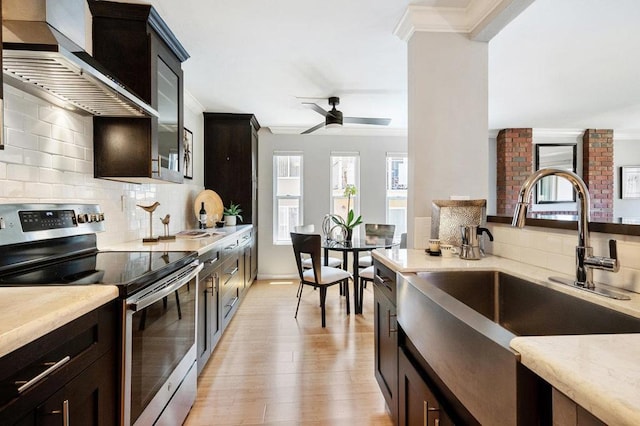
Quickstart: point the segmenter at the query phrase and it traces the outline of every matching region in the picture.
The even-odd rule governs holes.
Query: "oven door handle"
[[[139,299],[127,304],[129,310],[135,313],[153,304],[174,292],[197,276],[197,275],[203,268],[205,264],[199,264],[196,260],[191,266],[193,267],[190,273],[181,278],[169,286],[160,288],[153,292],[146,295]]]

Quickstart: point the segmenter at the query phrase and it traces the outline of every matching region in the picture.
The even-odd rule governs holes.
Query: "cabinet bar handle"
[[[426,400],[424,401],[423,402],[423,425],[426,426],[427,426],[428,416],[428,404]]]
[[[227,307],[231,309],[236,303],[239,299],[238,297],[235,297],[231,300],[233,301],[229,304],[226,304],[225,307]]]
[[[70,356],[66,356],[57,362],[53,363],[44,363],[51,366],[36,376],[26,382],[20,381],[15,382],[15,385],[21,385],[17,388],[19,395],[25,391],[36,384],[47,376],[55,371],[61,367],[70,360]]]
[[[395,314],[391,314],[391,310],[387,310],[387,315],[388,333],[388,337],[391,337],[391,333],[393,332],[397,332],[397,328],[393,329],[391,327],[391,317],[397,317],[397,315]]]
[[[69,402],[68,400],[64,400],[62,410],[55,410],[50,412],[50,414],[62,414],[63,420],[63,426],[68,426],[70,425],[69,418]]]

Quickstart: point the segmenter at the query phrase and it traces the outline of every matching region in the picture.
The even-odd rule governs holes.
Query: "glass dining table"
[[[396,245],[400,245],[399,241],[392,241],[380,239],[375,240],[359,239],[355,238],[350,242],[340,242],[332,240],[323,240],[322,247],[324,250],[324,258],[325,266],[327,266],[329,251],[334,251],[341,252],[343,256],[343,262],[342,260],[343,269],[348,270],[348,254],[352,252],[353,258],[352,268],[354,292],[353,296],[355,314],[362,314],[363,308],[363,290],[364,286],[360,283],[359,274],[359,253],[371,251],[378,248],[390,248]]]

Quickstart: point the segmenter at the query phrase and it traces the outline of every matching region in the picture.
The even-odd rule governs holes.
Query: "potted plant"
[[[346,219],[340,216],[334,215],[332,216],[332,220],[339,226],[343,228],[345,236],[345,241],[348,242],[352,241],[353,231],[354,228],[362,223],[362,215],[355,216],[354,210],[350,208],[350,203],[351,197],[356,195],[357,189],[355,185],[347,184],[344,190],[344,194],[347,198],[347,215]]]
[[[225,207],[223,212],[226,226],[235,226],[238,218],[241,222],[244,220],[240,214],[242,211],[239,204],[235,204],[234,205],[232,201],[229,206],[230,207]]]

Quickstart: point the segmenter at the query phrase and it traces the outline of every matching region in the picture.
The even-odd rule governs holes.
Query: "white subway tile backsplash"
[[[63,156],[68,157],[85,160],[85,147],[75,145],[71,143],[63,143]]]
[[[80,146],[82,146],[86,148],[93,148],[93,137],[91,129],[89,132],[75,132],[73,136],[74,136],[74,144]]]
[[[39,171],[39,177],[40,183],[60,184],[63,180],[63,172],[54,169],[48,168],[41,168]]]
[[[17,164],[9,164],[7,167],[7,175],[13,180],[29,182],[38,181],[39,171],[40,170],[36,167]]]
[[[52,159],[50,154],[38,151],[30,150],[25,149],[23,152],[24,164],[27,165],[41,167],[50,168],[52,165]]]
[[[156,184],[138,185],[98,179],[93,178],[93,117],[79,115],[50,105],[46,102],[5,84],[5,130],[7,134],[5,149],[0,151],[0,203],[65,202],[99,203],[108,220],[107,231],[98,235],[98,243],[100,247],[143,237],[148,233],[149,216],[135,204],[149,205],[156,201],[161,203],[160,211],[164,214],[171,213],[171,232],[175,233],[189,226],[194,226],[192,201],[202,187],[192,184]],[[153,228],[156,235],[162,232],[162,224],[155,214]]]
[[[75,162],[75,170],[80,173],[87,174],[93,173],[93,161],[77,160]]]
[[[18,111],[10,110],[5,108],[4,113],[4,121],[5,129],[9,129],[24,130],[24,115]]]
[[[83,117],[74,115],[69,113],[63,109],[54,106],[42,105],[38,111],[38,118],[43,121],[49,123],[62,129],[67,129],[74,132],[84,132],[84,124]]]
[[[58,155],[54,155],[52,158],[52,167],[59,170],[70,171],[75,171],[75,159]]]
[[[0,192],[4,198],[17,199],[21,198],[26,197],[24,182],[21,181],[7,180],[0,185]]]
[[[29,116],[25,117],[25,132],[40,136],[48,137],[52,137],[51,130],[51,124],[35,119]]]
[[[51,136],[53,139],[68,143],[69,144],[74,144],[74,133],[72,130],[53,124],[55,125],[51,125]]]
[[[24,187],[25,193],[34,198],[41,199],[50,199],[52,195],[51,189],[51,185],[43,183],[33,182],[26,182]]]
[[[6,90],[4,93],[4,100],[5,110],[13,111],[18,112],[26,116],[37,117],[38,108],[38,104],[31,99],[25,99],[23,92],[17,92],[10,90]],[[3,87],[4,88],[8,87],[5,84]]]
[[[55,154],[64,155],[64,144],[60,142],[50,138],[44,137],[39,137],[39,144],[40,150],[48,153]]]
[[[520,229],[498,224],[489,224],[496,241],[486,246],[488,250],[492,254],[549,269],[550,273],[554,272],[574,277],[576,271],[575,260],[575,248],[577,244],[577,231],[568,230],[534,229]],[[591,244],[594,255],[609,256],[608,240],[612,238],[618,240],[618,257],[620,264],[620,271],[616,273],[598,270],[594,270],[594,281],[607,284],[640,293],[640,237],[591,233]],[[554,245],[560,245],[562,250],[550,249]],[[528,237],[520,238],[522,232],[528,233]]]
[[[6,137],[6,143],[12,146],[34,150],[38,149],[38,140],[37,136],[20,130],[12,129],[6,129],[5,133]]]

